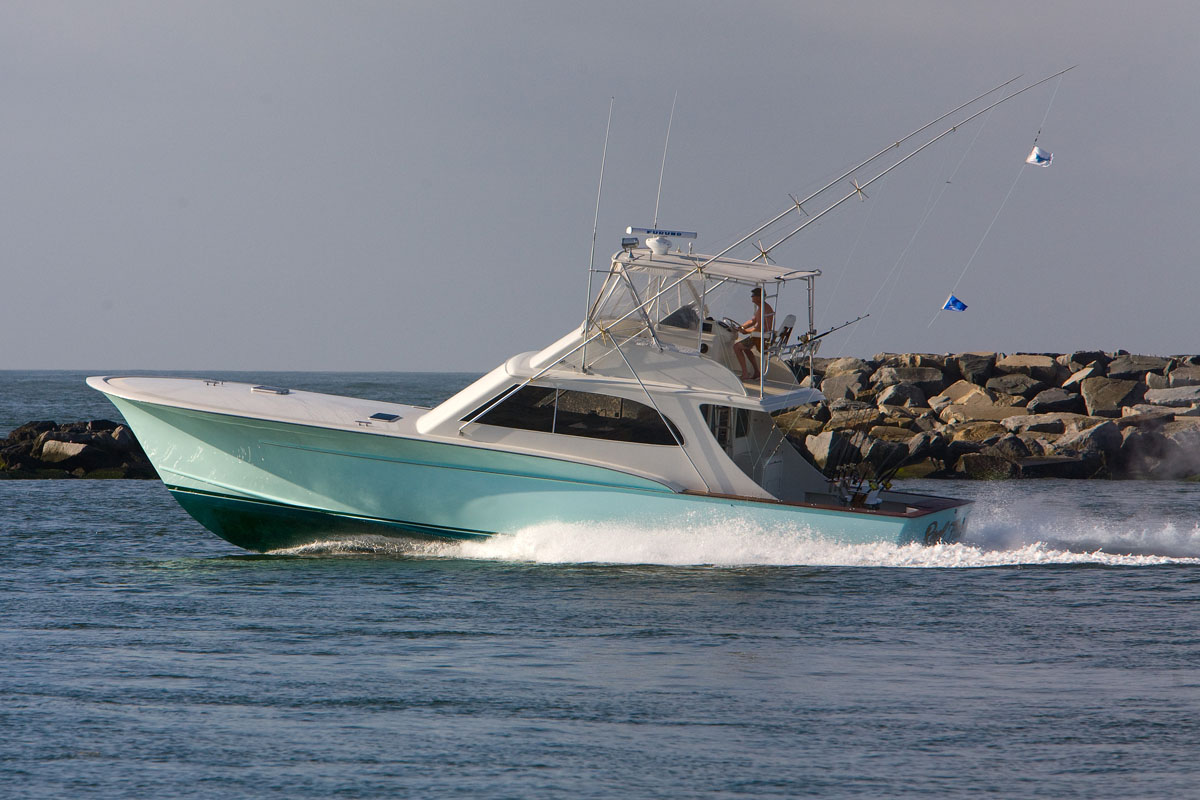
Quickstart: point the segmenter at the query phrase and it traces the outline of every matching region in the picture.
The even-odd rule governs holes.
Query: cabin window
[[[724,447],[730,447],[734,438],[742,438],[746,436],[749,428],[749,413],[747,409],[701,404],[700,409],[715,439]]]
[[[624,398],[593,393],[536,386],[525,386],[483,414],[493,401],[489,401],[464,417],[464,421],[478,421],[482,424],[526,430],[636,443],[660,445],[676,445],[682,441],[682,436],[674,424],[664,420],[653,407]]]

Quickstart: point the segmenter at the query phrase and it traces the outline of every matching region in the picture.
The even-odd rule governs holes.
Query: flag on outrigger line
[[[1026,160],[1027,165],[1028,164],[1044,167],[1051,165],[1053,154],[1035,145]]]
[[[943,307],[943,310],[948,310],[961,312],[967,310],[967,305],[960,300],[955,296],[952,293],[948,298]]]

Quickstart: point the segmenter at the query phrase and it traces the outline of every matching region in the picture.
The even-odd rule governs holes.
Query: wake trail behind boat
[[[756,566],[841,566],[931,568],[973,568],[1030,565],[1078,565],[1137,566],[1172,564],[1200,564],[1200,525],[1187,526],[1159,519],[1137,524],[1027,505],[1019,507],[976,508],[968,534],[961,543],[930,545],[882,542],[850,545],[832,541],[807,527],[766,528],[749,523],[719,525],[696,518],[675,526],[599,525],[543,523],[485,540],[456,542],[402,542],[375,538],[344,540],[275,552],[291,554],[380,554],[538,564],[598,564],[735,567]]]

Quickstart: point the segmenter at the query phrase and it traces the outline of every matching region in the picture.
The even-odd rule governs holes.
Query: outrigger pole
[[[898,148],[903,143],[986,96],[1018,80],[1023,75],[1018,75],[982,93],[915,130],[844,172],[819,189],[799,201],[792,197],[793,205],[746,235],[712,258],[716,259],[749,240],[786,216],[793,211],[807,215],[802,205],[813,199],[842,180],[881,157],[889,151]]]
[[[598,228],[598,218],[605,168],[607,146],[611,129],[612,112],[615,101],[615,96],[610,98],[610,105],[602,154],[602,159],[595,211],[593,233],[589,258],[589,266],[587,276],[587,303],[585,307],[585,324],[591,313],[591,299],[592,275],[594,268],[594,258]],[[586,350],[583,361],[586,365]]]
[[[766,255],[817,220],[852,198],[863,194],[863,190],[895,169],[931,145],[999,105],[1025,92],[1064,74],[1077,66],[1072,66],[1044,78],[1002,98],[954,125],[928,141],[906,156],[864,183],[854,183],[854,190],[814,216],[810,216],[805,222],[761,252]],[[840,180],[850,174],[852,170],[835,180]],[[820,193],[824,188],[813,195]],[[825,188],[834,184],[830,183]],[[781,219],[782,215],[775,219]]]

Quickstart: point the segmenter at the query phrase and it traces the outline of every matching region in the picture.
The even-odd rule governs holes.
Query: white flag
[[[1028,164],[1046,167],[1050,165],[1053,157],[1052,153],[1046,151],[1035,145],[1026,160],[1027,165]]]

